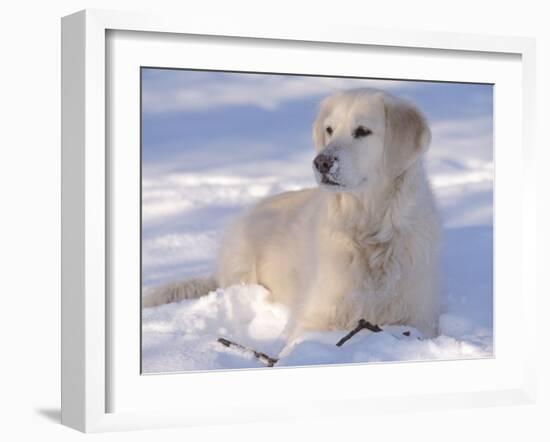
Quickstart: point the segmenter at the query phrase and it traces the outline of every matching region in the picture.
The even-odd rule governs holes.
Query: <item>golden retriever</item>
[[[263,200],[240,216],[226,231],[220,250],[216,276],[163,286],[144,298],[144,307],[200,296],[216,288],[241,283],[263,285],[270,293],[271,300],[288,306],[293,319],[288,331],[290,337],[309,330],[347,329],[354,326],[360,317],[379,325],[401,324],[416,327],[426,338],[437,334],[439,311],[438,260],[439,222],[433,196],[423,167],[422,156],[429,146],[431,135],[425,119],[415,105],[377,90],[359,89],[334,94],[323,101],[313,128],[313,138],[317,153],[311,164],[319,187],[293,192],[286,192]]]

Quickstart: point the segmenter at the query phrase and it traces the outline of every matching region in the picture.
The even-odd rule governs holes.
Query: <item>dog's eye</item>
[[[332,127],[328,126],[326,129],[326,132],[330,135],[332,135],[333,131]]]
[[[362,126],[358,126],[353,132],[353,134],[354,138],[358,138],[365,137],[372,134],[372,131]]]

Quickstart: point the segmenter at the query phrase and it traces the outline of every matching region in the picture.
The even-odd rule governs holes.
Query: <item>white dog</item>
[[[245,213],[227,230],[220,252],[216,278],[198,279],[161,287],[144,299],[144,307],[200,296],[216,288],[240,283],[261,285],[267,288],[273,301],[286,304],[293,315],[292,335],[310,330],[349,329],[361,318],[380,325],[400,324],[416,327],[427,337],[437,335],[439,311],[438,262],[437,257],[439,225],[432,193],[428,184],[421,159],[430,142],[430,131],[423,116],[412,104],[369,88],[338,93],[325,99],[313,127],[313,138],[318,153],[312,163],[318,188],[285,193],[265,199]]]

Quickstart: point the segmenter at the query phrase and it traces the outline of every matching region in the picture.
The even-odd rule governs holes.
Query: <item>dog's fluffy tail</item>
[[[188,299],[195,299],[207,294],[212,291],[216,290],[218,286],[216,279],[213,277],[198,278],[167,284],[153,289],[144,295],[142,302],[142,308],[152,307],[164,304],[176,302]]]

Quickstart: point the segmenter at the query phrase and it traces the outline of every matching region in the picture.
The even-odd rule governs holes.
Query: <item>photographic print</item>
[[[338,364],[482,358],[493,356],[493,84],[480,84],[177,69],[141,67],[141,315],[142,373],[157,373]]]

